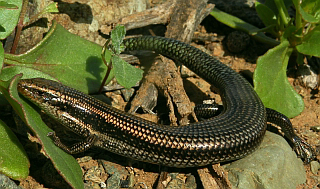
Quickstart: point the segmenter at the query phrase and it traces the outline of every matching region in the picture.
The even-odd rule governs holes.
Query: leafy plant
[[[122,86],[129,88],[137,83],[142,77],[142,71],[128,64],[117,56],[125,49],[121,45],[125,32],[124,27],[118,26],[112,32],[111,36],[112,44],[108,45],[103,57],[101,56],[102,48],[98,45],[70,33],[57,23],[53,22],[50,29],[42,41],[23,54],[17,55],[5,53],[1,42],[0,47],[0,106],[9,103],[38,139],[43,148],[42,151],[52,162],[54,166],[58,171],[73,188],[83,188],[82,175],[81,168],[72,156],[66,153],[54,144],[47,134],[51,131],[42,120],[37,110],[17,94],[17,84],[20,78],[33,78],[40,77],[59,81],[69,86],[77,89],[86,93],[93,93],[97,92],[102,81],[107,68],[103,63],[104,58],[109,66],[111,59],[113,67],[108,75],[107,82],[109,82],[114,76]],[[0,133],[2,148],[0,148],[0,158],[3,163],[0,164],[0,172],[14,179],[20,180],[28,177],[29,162],[25,152],[13,133],[9,130],[6,124],[0,120]],[[35,16],[29,19],[24,19],[22,15],[26,8],[26,4],[22,4],[21,0],[13,0],[7,3],[0,2],[0,39],[4,39],[9,36],[16,27],[18,23],[24,20],[28,23],[32,23],[40,17],[49,12],[57,12],[56,3],[48,5],[45,9]],[[16,29],[21,31],[22,27],[20,26]],[[7,153],[10,147],[11,154]]]
[[[142,79],[143,71],[139,69],[134,67],[126,62],[118,56],[124,51],[125,47],[122,44],[126,32],[124,26],[116,26],[116,27],[112,32],[111,30],[111,35],[112,45],[109,45],[110,40],[107,41],[103,49],[103,55],[105,59],[108,66],[108,72],[111,68],[111,65],[113,65],[113,69],[112,70],[117,81],[120,85],[126,88],[130,88],[136,84],[136,83]],[[108,50],[105,49],[108,48]]]
[[[256,2],[256,11],[266,27],[262,29],[257,28],[237,18],[230,15],[226,17],[220,14],[227,14],[215,9],[210,13],[220,21],[229,26],[246,32],[252,35],[256,39],[267,44],[275,47],[259,58],[257,62],[257,66],[254,75],[254,85],[255,89],[265,106],[276,110],[290,117],[296,116],[302,112],[304,108],[304,104],[301,97],[292,87],[288,81],[286,75],[286,70],[290,57],[295,56],[297,64],[303,64],[304,56],[320,56],[320,2],[317,0],[268,0],[263,4]],[[295,16],[289,17],[288,8],[293,6],[295,9]],[[265,36],[262,32],[267,32],[274,36],[278,41]]]

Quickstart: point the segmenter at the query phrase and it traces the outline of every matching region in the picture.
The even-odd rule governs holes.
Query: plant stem
[[[296,28],[298,29],[302,27],[301,17],[300,12],[300,6],[296,8],[296,13],[295,20]]]
[[[21,11],[18,24],[16,30],[15,38],[10,52],[12,54],[14,54],[17,48],[21,33],[22,29],[24,25],[23,23],[25,15],[27,10],[28,0],[23,0],[22,8]]]
[[[98,93],[99,94],[101,93],[104,85],[105,85],[106,81],[110,74],[112,67],[112,60],[110,57],[110,63],[108,64],[105,58],[105,53],[106,49],[110,42],[110,39],[108,39],[103,47],[101,55],[102,59],[104,63],[107,67],[107,71],[105,76],[100,86]]]
[[[281,20],[284,25],[285,28],[288,24],[288,13],[284,3],[283,0],[275,0],[275,3],[278,9],[280,18],[281,18]]]

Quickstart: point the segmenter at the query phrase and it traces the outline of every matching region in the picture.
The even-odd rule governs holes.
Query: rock
[[[302,65],[301,67],[300,65],[297,73],[298,75],[298,80],[302,86],[304,86],[312,89],[316,89],[319,85],[319,77],[317,72],[314,68],[309,65]]]
[[[15,185],[17,184],[8,177],[2,174],[0,174],[0,188],[3,189],[1,188],[10,189],[22,189],[22,187]]]
[[[253,153],[244,158],[223,166],[229,172],[228,177],[234,188],[243,189],[274,189],[276,188],[293,189],[306,181],[306,175],[303,163],[296,155],[290,146],[283,137],[267,131],[265,138],[259,148]]]
[[[316,175],[317,175],[317,174],[320,169],[320,163],[316,161],[312,161],[310,164],[311,168],[311,172]]]
[[[196,180],[194,176],[190,174],[187,175],[179,173],[169,173],[168,179],[169,177],[170,179],[170,180],[168,184],[165,188],[168,189],[174,189],[178,188],[189,189],[196,189],[197,187]]]
[[[249,46],[250,42],[250,38],[249,34],[246,33],[241,31],[233,31],[228,35],[226,43],[227,46],[229,51],[233,53],[238,53],[244,50]]]

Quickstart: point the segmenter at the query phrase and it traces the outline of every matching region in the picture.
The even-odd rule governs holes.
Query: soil
[[[166,183],[166,181],[159,181],[159,176],[161,171],[176,172],[186,173],[184,177],[179,179],[186,182],[195,178],[198,188],[202,188],[195,169],[188,169],[184,170],[178,169],[168,169],[164,167],[137,162],[128,163],[126,158],[106,152],[98,152],[94,150],[87,153],[75,156],[79,162],[85,174],[84,179],[86,178],[87,186],[91,185],[91,188],[99,188],[99,184],[112,177],[117,172],[121,175],[119,179],[126,181],[130,177],[130,173],[134,172],[134,180],[137,184],[134,188],[156,188],[159,183]],[[320,102],[318,90],[314,89],[312,90],[300,85],[296,77],[288,77],[289,81],[296,90],[303,98],[305,105],[305,110],[298,116],[291,120],[299,136],[304,139],[316,149],[320,147],[320,133],[310,129],[315,126],[320,126],[319,116],[320,110]],[[244,50],[236,54],[229,52],[224,44],[225,41],[212,42],[195,40],[192,45],[204,50],[210,54],[217,57],[220,61],[229,66],[236,71],[244,74],[250,78],[256,66],[255,64],[256,58],[262,54],[266,50],[262,44],[258,44],[252,41]],[[39,160],[34,157],[30,158],[30,162],[38,165],[31,165],[31,171],[30,175],[27,179],[20,182],[20,186],[27,189],[36,188],[45,188],[52,187],[57,188],[68,187],[61,180],[62,178],[55,173],[54,169],[48,168],[47,162],[46,158],[38,154],[37,157],[41,156]],[[201,103],[203,100],[215,98],[219,103],[219,96],[213,91],[211,85],[196,76],[184,78],[184,84],[186,91],[192,102],[196,104]],[[305,165],[307,175],[307,179],[306,183],[299,186],[298,189],[304,189],[319,188],[320,173],[315,174],[311,172],[310,165]],[[120,94],[110,93],[106,95],[112,98],[115,106],[120,109],[124,110],[127,104]],[[61,181],[57,183],[53,181],[45,181],[42,170],[46,170],[45,174],[52,170],[52,178],[57,177],[55,180]],[[158,115],[142,114],[137,116],[160,123]],[[157,104],[164,104],[164,106],[157,106],[155,112],[162,112],[165,108],[165,99],[160,97]],[[205,27],[206,22],[203,22],[201,27],[197,31],[204,34],[213,33]],[[113,167],[115,171],[111,172],[106,171],[105,166]],[[124,167],[133,163],[133,171]],[[296,69],[290,69],[290,76],[295,75]],[[230,32],[230,28],[225,30],[217,32],[218,33]],[[155,31],[160,26],[154,26]],[[165,27],[160,25],[161,30]],[[96,42],[97,38],[91,40]],[[79,33],[84,36],[89,35]],[[316,157],[319,161],[320,156]],[[88,176],[89,173],[93,175]]]
[[[304,139],[315,148],[319,148],[319,133],[311,130],[311,127],[320,125],[318,117],[320,109],[319,103],[319,94],[314,94],[314,90],[308,89],[301,86],[297,87],[296,78],[289,78],[288,79],[292,85],[296,87],[298,93],[303,97],[305,105],[305,110],[298,116],[292,119],[291,120],[299,136]],[[191,44],[199,48],[210,50],[211,54],[218,57],[223,63],[228,65],[237,72],[244,73],[248,75],[252,74],[256,66],[254,63],[246,61],[248,55],[251,56],[255,48],[249,48],[240,54],[232,54],[227,51],[222,42],[205,42],[205,45],[200,45],[196,43]],[[212,91],[211,85],[196,76],[194,77],[190,77],[184,78],[184,83],[186,91],[192,102],[196,104],[201,103],[203,100],[215,98],[219,104],[219,96]],[[155,188],[160,171],[158,166],[140,163],[133,169],[135,175],[134,179],[136,183],[140,183],[138,188],[146,186]],[[297,187],[300,189],[308,189],[314,188],[318,185],[319,188],[319,171],[317,176],[310,171],[310,165],[304,165],[307,173],[307,182]],[[113,93],[106,94],[113,99],[114,105],[116,107],[124,110],[127,104],[123,99],[122,95]],[[33,178],[29,176],[26,180],[19,183],[26,188],[35,188],[35,182],[38,182]],[[92,167],[97,166],[97,160],[89,160],[81,163],[81,167],[86,167],[87,171]],[[152,121],[158,121],[159,117],[148,114],[137,114],[139,116]],[[118,170],[122,170],[123,166],[118,165],[118,160],[117,163],[112,163]],[[122,178],[125,180],[128,178],[128,174]],[[159,109],[166,107],[157,107]],[[106,177],[107,173],[103,176]],[[120,157],[118,158],[122,159],[124,158]],[[126,165],[121,163],[119,164]]]

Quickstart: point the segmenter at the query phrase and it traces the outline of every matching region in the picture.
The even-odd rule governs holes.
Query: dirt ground
[[[304,139],[316,149],[319,147],[319,133],[311,130],[311,127],[320,126],[318,117],[320,109],[319,104],[319,94],[314,92],[315,90],[308,89],[300,85],[296,78],[288,77],[289,81],[303,98],[305,103],[305,110],[298,116],[292,119],[291,120],[299,136]],[[217,57],[225,64],[229,65],[233,69],[239,72],[252,73],[254,70],[256,65],[250,62],[246,61],[248,54],[251,58],[253,53],[257,53],[252,49],[247,49],[240,54],[233,54],[228,52],[222,42],[206,42],[201,45],[194,43],[192,44],[198,48],[210,50],[208,52]],[[193,103],[201,103],[203,99],[216,98],[219,102],[219,98],[211,89],[211,85],[196,76],[194,77],[188,77],[184,79],[184,84],[188,95]],[[145,186],[156,188],[156,184],[158,181],[161,168],[153,165],[145,165],[142,163],[138,163],[138,167],[133,168],[135,182],[140,184],[136,185],[135,188],[145,188]],[[319,171],[316,176],[310,170],[310,165],[304,165],[307,173],[307,182],[297,187],[300,189],[310,189],[319,187]],[[82,160],[88,158],[79,156],[78,160],[86,173],[92,167],[99,166],[95,157],[88,160]],[[115,93],[109,93],[108,96],[112,98],[115,106],[120,109],[124,109],[127,103],[123,99],[122,95]],[[128,179],[128,170],[119,164],[110,162],[105,162],[103,163],[114,168],[118,171],[123,173],[123,180]],[[38,181],[31,177],[20,184],[26,188],[36,188],[37,185],[43,188],[43,185],[39,185]],[[138,116],[155,121],[159,120],[159,117],[154,115],[142,114]],[[98,181],[103,181],[110,177],[110,173],[105,173],[100,175]],[[202,96],[193,93],[198,90],[202,91]],[[125,158],[119,157],[124,162],[126,162]],[[188,178],[188,174],[185,175],[184,181]],[[186,170],[181,172],[187,173],[191,170]],[[175,171],[179,172],[182,170],[173,170]]]
[[[84,178],[90,187],[88,188],[100,188],[100,183],[112,178],[116,171],[120,175],[120,180],[128,180],[130,173],[134,172],[134,180],[136,184],[134,188],[161,188],[160,184],[168,184],[172,176],[164,176],[167,180],[162,181],[159,177],[161,171],[176,172],[186,173],[183,176],[179,175],[177,177],[184,182],[197,183],[198,188],[201,188],[200,180],[195,169],[179,170],[181,169],[167,169],[162,167],[136,162],[134,162],[133,170],[128,169],[124,166],[128,165],[127,159],[110,153],[97,154],[90,152],[88,153],[75,156],[83,169],[84,174]],[[296,75],[296,71],[293,67],[290,71],[288,80],[299,94],[302,96],[305,104],[305,110],[298,116],[291,120],[299,136],[303,138],[317,150],[320,146],[319,133],[310,129],[320,125],[319,117],[320,113],[320,95],[317,89],[312,90],[302,86],[297,80]],[[262,54],[265,50],[261,45],[251,41],[249,46],[239,53],[232,53],[228,51],[225,44],[225,40],[213,42],[211,41],[203,41],[195,39],[192,45],[197,47],[216,57],[225,64],[229,66],[237,72],[242,72],[250,76],[256,67],[255,62],[258,56]],[[41,156],[39,161],[39,153],[30,158],[31,163],[39,164],[31,167],[31,175],[25,180],[20,182],[20,186],[27,189],[40,188],[63,188],[67,187],[63,182],[61,176],[57,175],[52,167],[45,158]],[[202,103],[202,99],[215,98],[219,101],[219,97],[213,92],[211,86],[200,78],[196,76],[184,78],[184,85],[188,95],[193,103]],[[315,174],[311,172],[310,165],[305,165],[307,175],[307,179],[306,183],[299,186],[298,189],[307,189],[320,188],[320,175],[319,171]],[[108,96],[112,98],[115,106],[120,109],[124,109],[127,104],[119,93],[109,93]],[[161,122],[156,115],[140,114],[141,117],[151,120]],[[198,31],[204,35],[212,32],[205,29],[205,26],[200,26]],[[166,104],[164,99],[159,98],[158,104]],[[91,39],[89,34],[82,34],[93,41],[98,41],[95,39]],[[195,94],[194,91],[201,91],[201,95]],[[112,170],[110,173],[106,170]],[[71,32],[77,33],[72,30]]]

